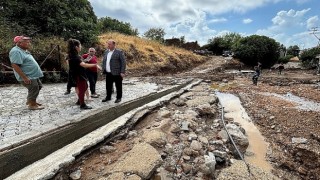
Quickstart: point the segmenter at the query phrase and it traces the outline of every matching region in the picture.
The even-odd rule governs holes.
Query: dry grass
[[[116,41],[118,48],[123,50],[127,59],[128,69],[130,71],[140,72],[144,72],[143,74],[171,73],[186,70],[195,65],[205,61],[205,57],[197,55],[189,51],[179,48],[171,46],[165,46],[157,42],[144,39],[139,37],[133,36],[129,36],[117,33],[107,33],[99,36],[99,40],[102,45],[105,46],[107,40],[112,39]]]

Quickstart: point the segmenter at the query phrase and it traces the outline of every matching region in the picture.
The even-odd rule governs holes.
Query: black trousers
[[[89,70],[86,71],[86,72],[90,87],[90,90],[91,94],[96,94],[96,84],[98,75],[97,72],[93,72]]]
[[[76,86],[73,79],[71,74],[69,70],[68,75],[67,90],[69,92],[70,92],[72,87],[76,87]]]
[[[106,85],[107,97],[105,98],[110,99],[111,99],[111,98],[113,83],[115,83],[117,96],[116,97],[117,99],[121,99],[122,97],[122,82],[123,78],[119,75],[113,75],[110,73],[106,73]]]

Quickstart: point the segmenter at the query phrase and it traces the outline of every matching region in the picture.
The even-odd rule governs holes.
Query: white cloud
[[[299,11],[296,11],[292,9],[288,11],[281,11],[277,13],[277,16],[272,19],[273,24],[282,28],[290,28],[294,26],[299,26],[303,25],[304,16],[309,10],[310,12],[310,8]]]
[[[278,12],[276,16],[272,19],[273,25],[265,29],[259,29],[256,34],[264,35],[272,38],[278,41],[278,42],[282,42],[285,46],[297,45],[301,48],[307,47],[311,47],[315,46],[315,40],[308,32],[307,26],[308,27],[319,21],[317,16],[312,17],[307,20],[305,16],[310,10],[310,8],[304,9],[300,11],[296,11],[292,9],[288,11],[282,11]]]
[[[185,0],[160,1],[152,0],[141,0],[137,1],[127,0],[118,1],[104,0],[89,0],[94,7],[94,11],[98,17],[110,16],[121,21],[128,22],[134,27],[138,29],[141,35],[150,28],[156,27],[160,27],[164,29],[166,33],[166,38],[185,36],[186,41],[197,41],[202,45],[207,44],[207,40],[229,30],[218,30],[218,23],[225,23],[234,20],[229,16],[224,16],[228,13],[233,13],[243,15],[248,11],[283,1],[287,3],[293,2],[290,0],[234,0],[225,1],[217,0],[203,0],[199,1]],[[307,20],[306,15],[311,9],[304,9],[298,12],[292,9],[288,11],[280,11],[272,20],[272,26],[258,30],[257,34],[267,35],[271,37],[276,37],[279,42],[287,42],[288,36],[286,31],[294,31],[293,34],[305,31],[306,26],[311,26],[319,21],[316,17],[312,17]],[[243,19],[243,23],[247,24],[253,22],[251,19]],[[295,0],[296,3],[303,3],[309,0]]]
[[[215,18],[217,19],[212,19],[206,22],[208,22],[208,24],[219,23],[225,22],[229,21],[225,18]]]
[[[241,0],[231,0],[227,1],[213,0],[203,0],[199,1],[185,0],[160,1],[154,0],[141,0],[137,1],[127,0],[118,1],[104,0],[89,0],[94,7],[95,12],[98,17],[102,17],[109,16],[125,22],[129,22],[134,27],[138,28],[141,35],[150,28],[155,27],[159,27],[164,28],[168,38],[173,36],[178,37],[184,35],[187,41],[197,40],[202,45],[208,42],[206,41],[217,34],[216,30],[208,28],[210,24],[221,23],[229,21],[225,18],[217,18],[209,19],[228,12],[244,13],[255,8],[264,6],[266,4],[286,0],[257,0],[253,1]]]
[[[253,20],[249,18],[245,19],[244,18],[242,22],[245,24],[248,24],[252,22],[253,22]]]
[[[319,26],[319,22],[320,24],[318,16],[314,16],[310,18],[307,20],[307,28],[309,29]]]

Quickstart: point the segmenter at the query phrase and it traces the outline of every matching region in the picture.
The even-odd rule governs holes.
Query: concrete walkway
[[[176,91],[190,83],[192,79],[184,78],[164,78],[145,77],[143,78],[127,78],[123,83],[123,97],[121,102],[117,104],[114,103],[115,97],[115,93],[110,101],[104,103],[100,101],[105,97],[105,88],[104,81],[97,82],[97,93],[101,94],[101,98],[94,98],[86,103],[95,109],[89,110],[80,110],[79,106],[75,105],[77,98],[74,92],[69,95],[64,95],[66,84],[45,84],[37,101],[45,105],[45,109],[34,111],[28,109],[26,103],[27,90],[20,85],[16,85],[0,88],[0,114],[0,179],[4,178],[26,166],[71,143],[100,127],[111,122],[116,118],[132,110],[157,99],[170,93]]]
[[[91,110],[80,110],[79,106],[75,105],[77,98],[73,89],[70,95],[64,95],[66,88],[66,84],[45,84],[39,95],[38,101],[44,105],[46,109],[34,111],[28,110],[26,103],[27,89],[19,85],[15,85],[8,87],[1,87],[0,89],[0,152],[14,147],[21,142],[38,136],[56,128],[67,124],[74,123],[89,112],[92,113],[100,108],[108,106],[111,107],[118,105],[114,103],[116,94],[113,94],[112,101],[104,103],[100,101],[105,97],[105,81],[98,81],[97,86],[97,93],[101,94],[100,98],[94,98],[90,101],[86,101],[88,105],[94,108]],[[153,83],[151,78],[131,78],[124,80],[123,97],[121,104],[146,95],[162,90],[170,85],[162,85],[158,83]]]

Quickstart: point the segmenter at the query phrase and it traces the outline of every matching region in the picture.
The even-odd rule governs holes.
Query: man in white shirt
[[[125,58],[123,52],[120,50],[115,48],[117,43],[113,40],[108,40],[107,43],[108,50],[106,50],[103,60],[103,65],[102,63],[103,70],[103,74],[107,75],[106,76],[106,96],[102,101],[102,102],[106,102],[111,100],[112,88],[114,81],[115,83],[117,95],[116,98],[115,103],[117,103],[121,102],[122,96],[122,82],[124,75],[125,77],[126,63]]]

